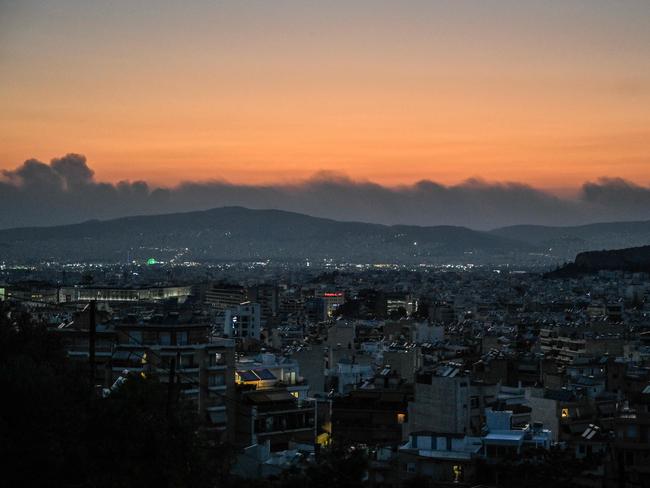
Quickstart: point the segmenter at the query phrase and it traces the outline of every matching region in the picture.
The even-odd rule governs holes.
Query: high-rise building
[[[234,440],[235,391],[235,372],[234,341],[210,336],[210,323],[179,320],[174,317],[165,317],[157,320],[125,322],[115,325],[117,343],[114,348],[111,360],[111,384],[126,372],[130,374],[155,375],[163,383],[173,382],[176,394],[195,403],[202,418],[206,420],[208,427],[221,433],[221,439],[230,441]]]
[[[345,302],[345,296],[344,292],[338,291],[333,292],[324,292],[317,294],[317,298],[322,298],[324,302],[325,312],[328,317],[331,317],[336,309]]]
[[[272,323],[279,313],[279,290],[277,286],[269,284],[261,284],[248,288],[248,299],[253,302],[259,303],[261,312],[261,322],[263,326],[265,326]]]
[[[238,339],[249,339],[260,340],[261,328],[261,306],[257,303],[245,302],[229,308],[224,311],[224,327],[223,332],[226,337]]]
[[[240,285],[220,284],[214,284],[205,291],[205,302],[213,307],[218,313],[222,313],[227,309],[238,305],[248,300],[246,288]]]

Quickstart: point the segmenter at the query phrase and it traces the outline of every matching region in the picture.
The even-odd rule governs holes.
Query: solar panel
[[[259,379],[253,372],[249,370],[244,370],[246,371],[238,371],[238,373],[237,373],[242,381],[256,381]]]
[[[271,371],[267,369],[263,369],[261,370],[256,370],[255,373],[260,379],[265,380],[273,380],[277,379],[273,373],[269,372]]]

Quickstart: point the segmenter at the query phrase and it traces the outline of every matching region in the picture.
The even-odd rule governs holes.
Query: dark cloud
[[[61,190],[63,187],[63,181],[60,175],[55,171],[53,167],[34,159],[31,159],[26,161],[19,167],[14,170],[4,170],[3,174],[7,179],[11,183],[18,187],[22,187],[26,190],[34,191],[36,189],[56,189]]]
[[[650,188],[640,186],[634,183],[618,178],[602,178],[595,182],[588,182],[583,185],[583,197],[585,201],[613,207],[624,207],[641,208],[647,210],[650,203]]]
[[[109,183],[96,181],[85,157],[77,154],[68,154],[47,164],[32,159],[13,170],[2,170],[0,182],[0,228],[37,225],[52,225],[132,215],[189,211],[229,205],[238,205],[253,208],[276,208],[341,220],[353,220],[393,224],[442,225],[462,225],[479,229],[486,229],[515,224],[571,225],[616,220],[650,219],[650,189],[621,179],[604,179],[583,184],[579,197],[574,200],[560,198],[521,183],[492,183],[473,178],[457,185],[446,186],[426,179],[411,185],[388,187],[365,181],[354,181],[340,173],[320,172],[300,184],[284,185],[237,185],[222,181],[186,182],[171,188],[152,188],[144,181]]]
[[[88,167],[85,156],[77,154],[69,154],[61,158],[56,158],[52,160],[50,166],[52,170],[59,174],[65,183],[67,189],[76,188],[80,186],[91,184],[93,181],[94,172]]]
[[[608,217],[613,219],[634,220],[650,220],[650,188],[641,186],[637,184],[618,178],[602,178],[595,182],[588,182],[583,185],[582,190],[582,197],[584,202],[600,209],[602,208],[606,209]]]

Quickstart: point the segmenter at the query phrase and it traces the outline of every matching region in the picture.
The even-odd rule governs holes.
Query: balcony
[[[227,367],[228,365],[224,363],[216,363],[218,364],[209,365],[207,368],[208,371],[219,371],[227,369]]]

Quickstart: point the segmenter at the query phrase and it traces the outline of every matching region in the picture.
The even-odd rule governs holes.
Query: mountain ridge
[[[17,262],[50,260],[62,262],[84,261],[123,262],[126,255],[139,259],[149,255],[165,260],[181,252],[185,258],[199,261],[214,260],[260,260],[267,259],[293,261],[330,259],[338,261],[367,262],[439,263],[444,262],[513,263],[535,260],[549,265],[572,259],[582,251],[631,247],[650,243],[650,221],[617,222],[561,227],[529,225],[511,226],[484,231],[458,226],[387,225],[354,221],[342,221],[276,209],[251,209],[239,206],[228,206],[205,210],[153,215],[137,215],[106,220],[94,219],[79,223],[45,227],[21,227],[0,230],[0,251],[4,261]]]
[[[510,252],[519,251],[522,245],[509,239],[462,227],[448,226],[423,227],[402,225],[392,226],[359,222],[345,222],[275,209],[256,210],[232,206],[199,211],[171,214],[132,216],[103,221],[95,220],[61,226],[43,227],[25,227],[0,230],[0,241],[9,257],[29,256],[28,251],[36,258],[52,257],[61,261],[65,252],[83,259],[115,259],[117,255],[142,248],[177,248],[194,247],[191,253],[194,258],[207,259],[347,259],[357,259],[373,261],[399,258],[411,261],[457,255],[467,252],[498,251]]]

